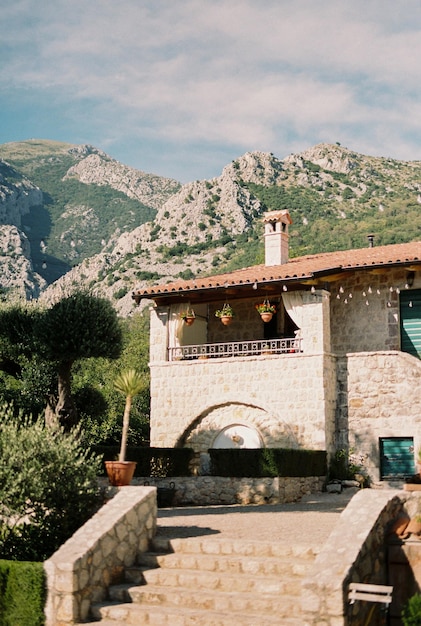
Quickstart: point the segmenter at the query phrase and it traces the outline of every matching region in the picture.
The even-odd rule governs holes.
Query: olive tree
[[[31,380],[29,374],[46,371],[42,384],[47,404],[46,413],[46,421],[51,424],[57,421],[68,430],[77,423],[78,417],[71,391],[72,368],[75,362],[83,359],[98,358],[117,359],[122,351],[122,331],[116,312],[108,300],[83,292],[76,292],[71,295],[63,298],[49,308],[37,307],[29,304],[0,307],[0,370],[21,379],[25,372],[29,384]],[[57,382],[54,390],[51,380],[51,371],[53,367]],[[32,376],[33,385],[40,383],[36,376]]]
[[[108,300],[82,292],[76,292],[71,295],[60,300],[38,318],[35,328],[36,337],[43,355],[47,360],[56,364],[58,377],[57,401],[48,403],[46,414],[46,422],[50,423],[57,419],[67,430],[77,423],[77,413],[71,392],[71,377],[73,364],[80,359],[97,358],[102,357],[110,359],[118,358],[122,349],[122,333],[116,312]]]
[[[101,504],[97,478],[100,462],[99,458],[92,455],[82,446],[77,429],[67,433],[58,425],[47,427],[43,419],[36,420],[14,410],[12,406],[4,405],[0,407],[0,558],[15,560],[45,560],[84,523]]]

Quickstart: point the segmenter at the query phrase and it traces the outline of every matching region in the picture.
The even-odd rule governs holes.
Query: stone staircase
[[[103,626],[144,625],[169,626],[258,626],[262,624],[284,626],[304,626],[305,622],[301,616],[301,580],[308,572],[316,556],[315,550],[308,546],[273,544],[269,542],[232,540],[207,536],[171,539],[158,535],[153,541],[149,552],[142,554],[138,565],[126,569],[124,583],[111,587],[109,591],[109,601],[92,606],[92,618]]]

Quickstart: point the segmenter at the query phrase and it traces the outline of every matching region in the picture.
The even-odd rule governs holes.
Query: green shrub
[[[59,427],[47,428],[41,418],[33,422],[22,414],[14,415],[12,408],[4,404],[0,412],[0,558],[15,560],[40,561],[45,560],[85,522],[100,505],[97,477],[100,461],[80,445],[77,431],[66,433]]]
[[[404,607],[401,615],[402,621],[403,626],[421,626],[421,594],[417,593],[410,598]]]
[[[41,626],[45,623],[44,608],[46,597],[45,575],[42,563],[24,562],[0,561],[0,626]]]
[[[325,451],[301,450],[273,448],[263,449],[209,449],[211,464],[211,474],[217,476],[252,477],[274,477],[278,476],[289,477],[327,476],[327,456]]]

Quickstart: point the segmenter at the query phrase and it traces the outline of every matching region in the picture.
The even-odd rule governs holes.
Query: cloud
[[[259,4],[251,0],[186,0],[178,3],[171,0],[121,0],[117,3],[110,0],[44,0],[17,0],[2,9],[0,96],[15,89],[27,89],[29,104],[32,92],[39,105],[40,94],[55,103],[65,125],[71,117],[100,141],[120,144],[130,136],[148,144],[186,152],[185,146],[214,150],[218,155],[233,150],[273,149],[284,142],[287,153],[292,145],[309,146],[313,139],[346,138],[351,147],[394,152],[401,158],[414,158],[419,148],[419,59],[421,55],[421,6],[418,0],[354,0],[350,3],[333,0],[268,0]]]

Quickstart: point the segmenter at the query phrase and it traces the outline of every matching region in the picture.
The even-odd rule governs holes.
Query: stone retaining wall
[[[357,493],[343,512],[339,521],[322,550],[317,557],[311,575],[302,582],[302,609],[309,626],[342,626],[346,624],[364,624],[373,605],[367,602],[357,601],[354,606],[352,616],[347,598],[350,581],[384,585],[388,584],[386,551],[388,525],[404,511],[412,518],[418,510],[419,496],[389,489],[381,490],[366,489]],[[373,626],[378,623],[374,617],[369,623]]]
[[[140,553],[146,550],[150,540],[155,535],[157,510],[155,487],[124,487],[119,489],[114,498],[105,505],[56,552],[44,564],[47,580],[46,626],[67,626],[87,620],[91,603],[105,599],[108,586],[120,582],[124,568],[133,564]]]
[[[195,476],[191,477],[159,478],[141,477],[133,478],[132,485],[147,485],[158,487],[158,502],[162,494],[163,506],[197,506],[246,504],[270,504],[292,502],[298,501],[304,495],[322,491],[325,481],[325,477],[306,477],[286,478],[282,477],[268,478],[240,478],[213,476]],[[167,495],[171,495],[171,500],[166,503],[164,500]],[[172,494],[165,493],[171,489]],[[101,482],[105,486],[105,479]]]

